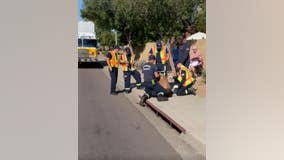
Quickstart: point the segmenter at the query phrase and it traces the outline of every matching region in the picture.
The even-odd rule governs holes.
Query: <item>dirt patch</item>
[[[204,78],[204,77],[200,76],[202,77],[198,77],[196,82],[194,86],[197,90],[197,95],[201,97],[206,97],[206,82]],[[197,46],[198,48],[201,52],[204,63],[204,69],[206,73],[206,40],[198,40],[197,42]]]
[[[139,60],[142,61],[147,61],[150,49],[154,46],[155,46],[155,42],[149,42],[148,44],[147,42],[142,52],[138,53],[140,54]]]
[[[196,83],[194,84],[194,88],[198,89],[197,90],[196,92],[197,96],[204,97],[206,97],[206,85],[204,81],[201,77],[198,77]]]

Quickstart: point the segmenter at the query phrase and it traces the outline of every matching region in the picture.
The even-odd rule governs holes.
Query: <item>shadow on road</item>
[[[103,66],[107,66],[107,65],[106,61],[99,61],[97,62],[84,62],[78,63],[78,68],[97,68],[101,69],[105,67]]]

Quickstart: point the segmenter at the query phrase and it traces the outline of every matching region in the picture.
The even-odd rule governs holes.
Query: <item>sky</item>
[[[82,9],[83,5],[83,0],[78,0],[78,21],[81,21],[82,19],[80,16],[80,10]]]

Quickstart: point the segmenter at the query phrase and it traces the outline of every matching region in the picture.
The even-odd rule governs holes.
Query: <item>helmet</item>
[[[153,55],[151,55],[147,58],[150,60],[155,60],[155,56]]]
[[[161,41],[156,41],[156,46],[158,50],[162,48],[162,44]]]

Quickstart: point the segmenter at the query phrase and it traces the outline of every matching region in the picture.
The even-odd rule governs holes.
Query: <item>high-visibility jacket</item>
[[[185,78],[186,80],[185,81],[182,85],[185,87],[191,84],[194,80],[194,77],[193,79],[192,74],[188,68],[183,65],[182,65],[180,69],[179,68],[179,73],[178,78],[177,78],[179,82],[182,82],[182,77],[183,79],[182,75],[182,71],[185,71],[185,75],[186,73]]]
[[[166,52],[166,48],[167,47],[163,46],[161,51],[158,53],[157,48],[156,50],[156,46],[154,47],[152,47],[152,52],[155,57],[156,57],[156,54],[161,54],[160,55],[162,64],[165,64],[166,62],[169,58],[169,57]]]
[[[112,57],[109,61],[111,67],[118,67],[118,54],[113,51],[110,52]]]
[[[122,67],[123,72],[124,71],[129,71],[129,69],[133,70],[135,69],[134,66],[134,60],[132,54],[129,62],[127,58],[126,52],[123,52],[123,55],[122,53],[120,63]]]

